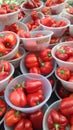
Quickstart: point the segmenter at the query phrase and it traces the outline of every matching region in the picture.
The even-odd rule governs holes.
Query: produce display
[[[44,1],[40,0],[22,0],[18,1],[14,0],[1,0],[0,3],[0,129],[3,130],[73,130],[73,109],[72,111],[73,103],[73,5],[71,1],[65,0],[48,0]]]

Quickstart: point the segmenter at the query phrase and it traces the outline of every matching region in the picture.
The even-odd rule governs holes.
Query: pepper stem
[[[63,70],[60,71],[61,74],[65,74],[65,71]]]
[[[35,104],[39,105],[41,103],[39,101]]]
[[[59,130],[60,124],[54,124],[56,130]]]
[[[2,110],[2,108],[0,108],[0,113]]]
[[[2,64],[2,72],[4,72],[4,64]]]
[[[19,111],[16,111],[15,114],[16,117],[20,116],[19,115]]]

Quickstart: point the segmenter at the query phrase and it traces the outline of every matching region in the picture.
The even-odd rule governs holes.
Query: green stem
[[[56,130],[59,130],[60,124],[54,124]]]

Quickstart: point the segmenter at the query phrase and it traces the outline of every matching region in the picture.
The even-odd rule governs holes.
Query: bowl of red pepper
[[[3,3],[0,8],[0,25],[7,25],[12,24],[18,21],[18,15],[20,11],[19,6],[18,6],[15,4],[11,4]]]
[[[0,42],[1,40],[0,45],[0,60],[4,59],[9,60],[15,56],[18,50],[19,46],[19,44],[20,40],[17,34],[13,32],[9,31],[4,31],[6,32],[0,32]]]
[[[58,15],[52,16],[48,15],[48,16],[41,19],[40,21],[40,25],[42,29],[51,31],[55,34],[52,35],[55,37],[59,37],[63,36],[63,35],[65,32],[68,26],[69,28],[70,24],[70,21],[66,18],[60,16],[56,16]]]
[[[64,42],[60,43],[54,47],[52,49],[52,55],[53,57],[56,61],[59,66],[62,66],[66,67],[71,71],[73,71],[73,41],[66,41],[68,42]]]
[[[5,87],[6,89],[6,87],[8,84],[9,80],[12,76],[14,73],[14,66],[12,64],[5,60],[1,60],[3,61],[0,61],[0,67],[1,65],[0,72],[0,91],[2,91]]]
[[[31,4],[27,2],[23,2],[21,5],[21,9],[25,12],[24,13],[28,15],[33,11],[37,11],[37,12],[41,11],[41,10],[43,7],[43,2],[41,1],[40,2],[36,2],[36,3],[32,5],[34,6],[29,5]]]
[[[50,130],[57,129],[55,130],[60,129],[62,129],[60,128],[67,130],[69,130],[71,128],[71,124],[68,122],[70,121],[68,117],[68,115],[70,116],[70,118],[72,118],[69,110],[69,107],[67,107],[68,106],[68,102],[70,102],[69,99],[73,100],[71,99],[73,99],[73,96],[72,98],[66,98],[62,100],[59,100],[51,104],[48,108],[44,115],[43,122],[43,130]],[[69,105],[70,107],[71,103],[69,103]],[[67,115],[67,111],[68,111],[69,115],[68,113]],[[72,108],[71,106],[70,108]]]
[[[17,129],[24,130],[26,127],[27,130],[31,129],[32,130],[37,130],[35,129],[41,130],[42,128],[43,119],[45,111],[47,110],[48,106],[46,103],[42,108],[33,113],[28,114],[28,113],[21,112],[10,108],[6,113],[4,117],[4,126],[5,130],[17,130],[15,129],[19,130]],[[16,116],[16,121],[15,119]],[[38,125],[36,124],[38,123]],[[36,122],[37,120],[37,123]],[[20,125],[21,124],[23,125]]]
[[[34,53],[28,52],[30,53],[25,53],[25,54],[20,63],[20,69],[22,73],[22,74],[29,73],[33,73],[40,74],[46,77],[47,78],[51,76],[54,72],[56,68],[56,64],[51,54],[51,50],[52,49],[49,48],[45,49],[38,53]]]
[[[64,0],[58,0],[56,1],[52,0],[48,0],[45,2],[45,6],[50,8],[53,15],[56,15],[62,12],[65,7],[66,1]]]
[[[43,107],[43,106],[49,99],[51,95],[52,91],[52,87],[50,83],[45,77],[40,75],[41,74],[32,74],[28,73],[26,74],[25,74],[18,76],[10,82],[6,88],[5,93],[5,99],[7,103],[10,107],[23,112],[28,113],[34,112],[38,110],[39,108]],[[17,97],[19,98],[16,98]]]

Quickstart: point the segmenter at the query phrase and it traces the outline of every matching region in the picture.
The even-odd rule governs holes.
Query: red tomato
[[[73,76],[70,76],[69,80],[67,81],[72,82],[73,82]]]
[[[67,61],[68,62],[73,62],[73,56],[72,56],[68,58]]]

